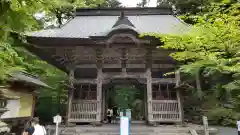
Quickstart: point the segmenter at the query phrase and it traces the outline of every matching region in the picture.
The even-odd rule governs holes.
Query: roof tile
[[[42,30],[37,32],[27,33],[28,36],[39,37],[52,37],[73,38],[88,38],[102,32],[110,31],[112,27],[117,21],[118,20],[118,16],[76,16],[76,17],[63,26],[59,28],[54,29]],[[140,33],[149,33],[149,32],[153,33],[170,34],[179,34],[185,32],[186,30],[187,32],[189,27],[173,15],[141,15],[137,16],[127,16],[129,21],[138,29]]]

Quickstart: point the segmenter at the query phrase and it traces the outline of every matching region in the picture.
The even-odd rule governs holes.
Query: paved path
[[[237,129],[236,128],[224,127],[212,126],[215,128],[219,129],[219,133],[221,133],[218,135],[237,135]]]

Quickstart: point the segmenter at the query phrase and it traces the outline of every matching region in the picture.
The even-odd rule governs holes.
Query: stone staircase
[[[120,135],[120,131],[119,126],[104,126],[100,127],[82,126],[76,126],[71,128],[67,127],[60,128],[59,133],[59,135]],[[191,135],[191,134],[188,128],[180,128],[174,127],[170,128],[162,127],[156,127],[138,126],[133,126],[135,127],[131,127],[130,135]],[[55,131],[53,128],[49,133],[48,131],[48,135],[55,135]]]

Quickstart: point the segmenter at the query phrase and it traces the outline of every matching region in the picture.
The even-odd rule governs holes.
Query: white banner
[[[129,122],[129,118],[124,116],[123,115],[120,119],[120,135],[129,135],[129,131],[130,133],[129,129],[130,127]]]

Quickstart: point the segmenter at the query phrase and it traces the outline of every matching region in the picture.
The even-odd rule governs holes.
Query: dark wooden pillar
[[[103,111],[102,113],[103,109],[102,111],[103,97],[102,99],[103,91],[102,89],[103,85],[103,79],[102,64],[102,50],[100,49],[96,49],[96,54],[97,60],[96,58],[97,72],[97,111],[96,120],[97,124],[101,124],[100,123],[102,120],[102,115]]]
[[[177,97],[178,105],[179,115],[180,123],[182,124],[184,119],[183,114],[183,109],[182,105],[181,94],[179,90],[177,88],[176,93],[177,91]],[[175,72],[176,86],[178,87],[179,86],[181,82],[180,71],[178,70],[176,71]]]
[[[152,64],[152,51],[151,49],[147,49],[146,60],[147,63],[146,67],[147,67],[146,71],[146,75],[147,91],[147,106],[148,112],[147,110],[148,114],[148,122],[151,124],[153,121],[152,105],[152,70],[151,72]]]
[[[152,81],[151,68],[147,68],[146,72],[147,86],[147,101],[148,115],[148,121],[149,123],[153,122],[152,106]]]
[[[179,86],[181,82],[180,73],[180,71],[178,70],[176,71],[175,72],[175,76],[176,82],[176,86]]]
[[[104,90],[103,86],[102,89],[102,110],[101,114],[102,116],[101,115],[102,118],[100,119],[104,120],[105,116],[106,108],[106,90]]]
[[[68,106],[67,110],[68,108],[67,113],[67,125],[71,124],[70,123],[71,113],[72,106],[72,102],[74,94],[74,69],[70,69],[69,74],[69,83],[70,87],[68,93]]]
[[[102,80],[103,80],[102,74],[103,76],[102,69],[101,67],[98,67],[97,72],[97,113],[98,111],[97,116],[97,122],[101,123],[99,122],[101,122],[102,110],[102,82],[103,84]]]

